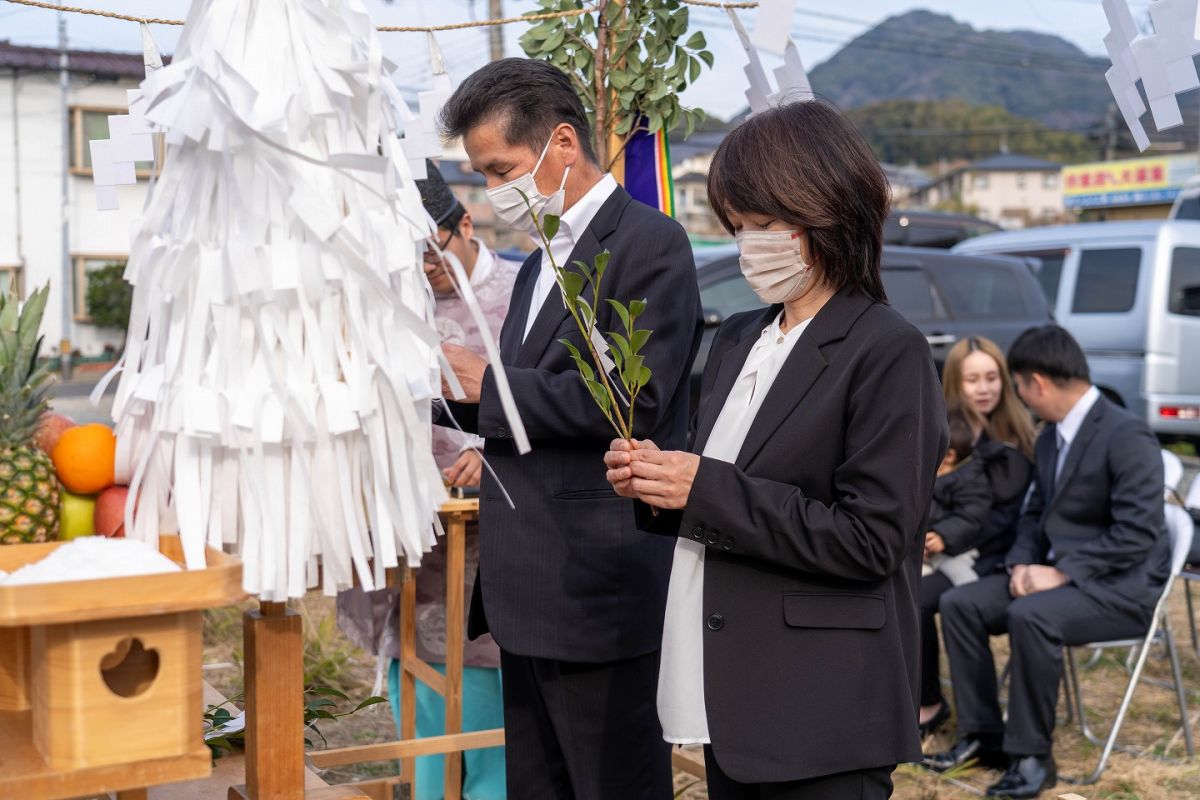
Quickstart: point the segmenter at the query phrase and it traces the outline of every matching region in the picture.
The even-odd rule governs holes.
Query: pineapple
[[[59,527],[59,485],[51,459],[33,443],[41,418],[48,406],[47,395],[52,380],[48,365],[38,365],[37,359],[42,341],[38,331],[49,293],[48,285],[30,295],[19,315],[16,295],[0,296],[0,544],[40,542],[57,538]]]

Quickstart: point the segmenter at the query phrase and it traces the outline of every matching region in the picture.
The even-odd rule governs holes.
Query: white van
[[[1087,354],[1093,382],[1111,399],[1144,416],[1153,430],[1165,439],[1189,439],[1200,444],[1200,221],[1086,223],[988,234],[962,242],[952,250],[969,254],[1003,254],[1028,258],[1058,322],[1075,336]]]

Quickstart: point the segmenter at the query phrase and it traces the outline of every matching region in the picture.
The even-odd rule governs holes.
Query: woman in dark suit
[[[609,480],[620,495],[637,498],[640,524],[676,539],[657,699],[667,741],[704,744],[710,798],[887,798],[895,764],[921,758],[917,729],[918,643],[917,597],[925,519],[937,467],[947,444],[946,415],[933,361],[923,336],[887,305],[880,274],[882,231],[888,205],[888,185],[869,147],[842,114],[820,101],[785,105],[754,116],[728,135],[714,156],[708,179],[709,200],[727,230],[737,235],[743,274],[770,309],[732,316],[717,333],[704,376],[692,452],[661,452],[649,441],[615,442],[606,457]]]

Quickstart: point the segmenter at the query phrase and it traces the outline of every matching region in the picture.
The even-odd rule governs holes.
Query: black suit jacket
[[[485,455],[517,507],[510,509],[494,479],[485,471],[482,482],[479,567],[468,631],[473,638],[489,630],[502,648],[514,654],[579,662],[604,662],[641,655],[659,649],[672,550],[669,542],[636,529],[631,501],[615,496],[605,477],[604,454],[616,434],[595,404],[560,338],[567,338],[584,352],[582,337],[555,289],[540,307],[528,336],[523,338],[542,253],[536,250],[525,262],[515,282],[510,311],[499,338],[501,355],[520,415],[532,443],[530,454],[517,455],[490,368],[486,371],[479,405],[448,404],[460,425],[486,438]],[[644,351],[653,378],[637,399],[634,435],[684,448],[688,423],[688,378],[700,339],[702,317],[691,246],[682,226],[618,188],[604,203],[577,242],[569,260],[590,263],[604,248],[612,252],[600,295],[626,302],[645,298],[648,306],[638,325],[654,331]],[[611,307],[602,302],[598,320],[601,330],[623,330]]]
[[[1169,541],[1165,531],[1162,493],[1164,480],[1159,444],[1143,420],[1099,397],[1087,415],[1069,449],[1061,474],[1055,482],[1056,453],[1056,426],[1048,424],[1036,443],[1034,487],[1019,523],[1017,539],[1007,557],[1007,565],[1051,563],[1071,578],[1071,583],[1099,601],[1124,605],[1133,600],[1148,614],[1156,602],[1169,569]]]
[[[735,464],[702,457],[685,510],[653,517],[639,505],[639,521],[650,529],[706,543],[703,610],[705,702],[713,750],[720,767],[735,780],[748,783],[790,781],[918,759],[918,588],[927,513],[936,472],[947,445],[946,413],[934,363],[924,337],[891,308],[844,288],[824,306],[798,340],[758,412]],[[717,334],[704,376],[694,452],[700,453],[755,340],[781,306],[731,317]]]

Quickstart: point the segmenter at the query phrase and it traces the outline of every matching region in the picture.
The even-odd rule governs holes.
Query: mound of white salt
[[[0,585],[9,586],[144,575],[179,571],[181,567],[140,540],[95,536],[78,538],[56,549],[44,559],[21,567],[5,577],[0,573]]]

